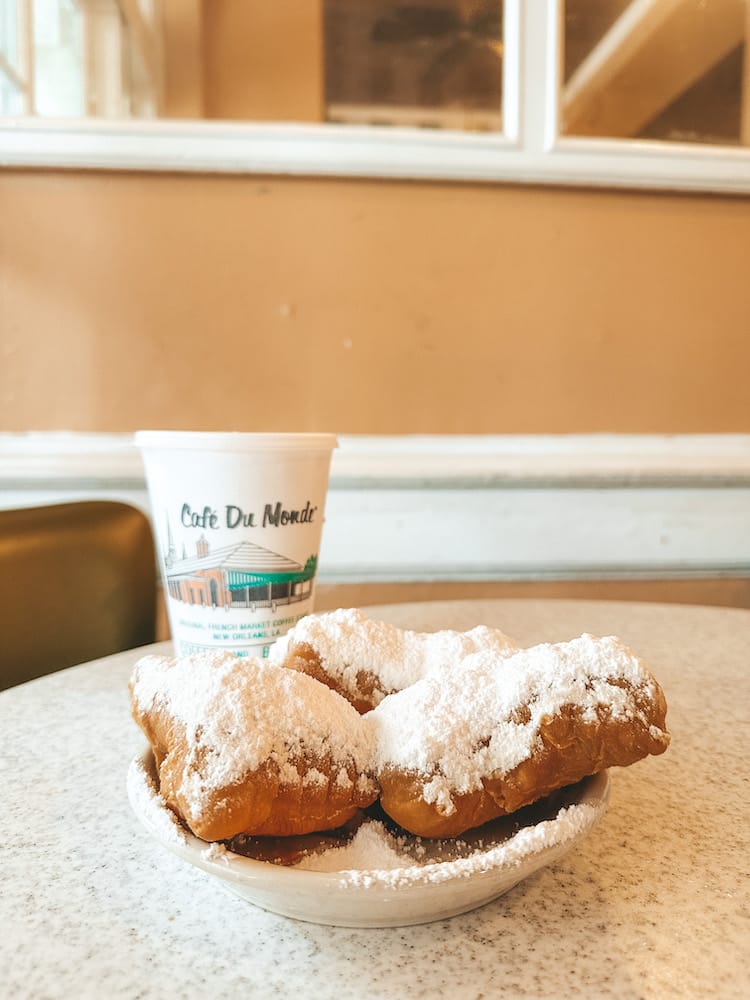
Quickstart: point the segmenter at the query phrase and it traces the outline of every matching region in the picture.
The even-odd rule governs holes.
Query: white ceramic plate
[[[357,866],[331,871],[314,871],[245,857],[198,839],[181,826],[160,797],[152,753],[149,748],[131,762],[127,784],[131,806],[144,827],[168,850],[218,879],[227,889],[265,910],[293,918],[332,926],[383,927],[425,923],[472,910],[504,894],[522,880],[564,855],[587,835],[606,810],[610,784],[607,772],[597,774],[513,816],[490,823],[455,842],[422,841],[409,835],[398,838],[404,854],[404,866],[387,870]],[[326,848],[329,838],[304,838],[304,847]]]

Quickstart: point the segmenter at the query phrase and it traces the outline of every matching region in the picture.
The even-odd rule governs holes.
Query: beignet
[[[368,732],[361,725],[360,715],[341,697],[310,677],[253,659],[240,659],[229,653],[204,653],[176,659],[148,655],[137,663],[130,686],[134,717],[152,745],[159,775],[161,795],[197,836],[207,840],[226,839],[238,834],[283,836],[325,830],[340,826],[376,799],[379,791],[372,772],[373,753]]]

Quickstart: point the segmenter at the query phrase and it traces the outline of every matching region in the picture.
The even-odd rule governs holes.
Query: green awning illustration
[[[234,590],[246,587],[262,586],[271,584],[304,582],[313,575],[302,571],[295,573],[270,573],[262,574],[247,572],[228,571],[226,575],[227,585],[230,590]]]
[[[176,580],[197,573],[224,570],[227,587],[231,590],[283,583],[297,583],[313,579],[317,565],[317,556],[311,556],[303,566],[285,556],[246,540],[238,543],[213,550],[204,555],[192,557],[176,561],[167,569],[167,578]]]

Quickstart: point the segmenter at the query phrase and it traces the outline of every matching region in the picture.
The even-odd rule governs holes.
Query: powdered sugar
[[[467,632],[444,630],[432,633],[421,633],[400,629],[381,621],[369,620],[359,609],[340,609],[326,614],[305,617],[271,648],[271,662],[294,669],[300,668],[291,652],[297,644],[307,644],[316,652],[325,671],[339,680],[345,689],[355,694],[359,694],[359,676],[364,671],[377,679],[377,686],[371,695],[376,704],[388,693],[404,689],[430,673],[441,673],[461,663],[469,655],[483,650],[497,657],[508,655],[518,648],[512,640],[500,630],[479,626]]]
[[[295,871],[325,873],[336,876],[339,888],[344,890],[395,889],[439,884],[523,865],[551,849],[563,846],[586,835],[606,809],[607,776],[599,776],[594,783],[578,786],[554,817],[531,823],[495,843],[491,835],[472,844],[454,840],[445,846],[455,855],[447,860],[434,860],[441,847],[440,842],[430,841],[430,852],[426,851],[420,838],[393,833],[379,820],[367,818],[347,843],[316,853],[310,852],[294,867]],[[128,775],[128,790],[134,812],[162,843],[176,849],[195,851],[202,861],[231,867],[238,878],[248,862],[228,849],[223,843],[205,843],[191,836],[183,827],[158,793],[153,775],[144,758],[137,758],[131,763]],[[251,862],[260,863],[272,867],[272,862]]]
[[[351,870],[376,869],[387,871],[403,867],[409,861],[402,848],[403,841],[391,834],[381,822],[369,819],[361,825],[350,841],[343,845],[330,848],[323,852],[306,854],[295,867],[302,870],[328,872],[343,872]]]
[[[643,662],[615,638],[586,635],[567,643],[545,644],[509,654],[506,636],[481,627],[469,633],[434,632],[436,648],[456,654],[452,666],[439,658],[421,661],[425,676],[398,693],[387,696],[363,718],[339,695],[305,674],[255,660],[239,660],[230,654],[202,654],[178,660],[147,656],[138,663],[130,685],[137,716],[159,711],[186,749],[178,808],[190,825],[215,791],[238,782],[270,761],[282,784],[320,790],[327,786],[376,794],[374,775],[380,776],[384,789],[390,771],[418,777],[420,797],[447,817],[455,812],[454,798],[481,788],[485,779],[499,780],[540,750],[542,726],[569,709],[585,722],[598,723],[604,717],[631,724],[636,733],[648,733],[655,753],[668,746],[669,735],[653,723],[651,709],[662,693]],[[366,649],[381,630],[390,657],[399,650],[414,670],[430,637],[372,622]],[[362,647],[361,612],[344,611],[331,614],[324,634],[330,639],[332,625],[350,634],[351,644],[343,643],[342,659],[359,670],[369,661]]]
[[[147,769],[142,760],[135,758],[130,765],[127,778],[128,793],[134,811],[141,819],[161,840],[174,845],[184,846],[187,842],[185,831],[175,814],[169,809],[159,793],[155,778]]]
[[[236,856],[229,851],[224,844],[217,842],[210,842],[207,846],[201,853],[201,857],[204,861],[213,862],[220,862],[226,865],[230,865],[232,860]]]
[[[479,789],[484,777],[505,775],[534,752],[542,721],[558,714],[564,706],[576,706],[584,720],[594,721],[601,706],[614,718],[631,720],[648,729],[649,721],[638,707],[633,691],[642,691],[644,702],[649,701],[656,689],[652,676],[634,654],[613,637],[600,639],[585,635],[568,643],[545,644],[517,652],[498,667],[497,657],[485,651],[473,654],[464,661],[460,671],[451,671],[441,677],[429,676],[385,700],[362,721],[371,728],[378,772],[388,767],[424,775],[429,779],[423,786],[424,799],[448,815],[455,809],[451,796]],[[666,742],[669,736],[657,729],[655,738]]]
[[[348,873],[350,883],[365,886],[376,885],[400,888],[420,882],[435,884],[459,878],[465,879],[498,869],[520,865],[548,849],[565,844],[581,836],[589,830],[599,816],[600,810],[594,805],[581,803],[562,809],[555,819],[543,821],[533,826],[523,828],[508,840],[485,851],[480,850],[465,858],[418,867],[397,869],[386,874],[370,872]]]
[[[146,656],[137,665],[130,685],[135,708],[142,714],[155,709],[164,711],[184,733],[188,754],[181,787],[191,811],[199,812],[211,791],[232,784],[270,760],[276,764],[282,783],[294,783],[300,779],[294,760],[353,762],[355,772],[367,783],[373,757],[370,736],[355,710],[342,698],[305,675],[274,667],[257,660],[238,658],[230,654],[197,654],[180,659]],[[306,779],[310,785],[325,779],[319,770],[311,769]]]
[[[302,870],[335,873],[341,875],[341,888],[403,888],[420,884],[437,884],[451,880],[468,878],[497,869],[520,865],[536,855],[580,837],[590,829],[603,810],[603,804],[580,802],[561,808],[555,817],[520,829],[506,840],[490,846],[470,849],[466,855],[450,860],[420,862],[414,853],[413,838],[398,838],[379,821],[371,820],[361,826],[351,841],[344,845],[333,847],[319,854],[308,855],[294,867]]]

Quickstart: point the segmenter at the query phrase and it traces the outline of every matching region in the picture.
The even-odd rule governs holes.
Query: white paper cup
[[[315,582],[332,452],[338,442],[330,434],[238,433],[139,431],[134,437],[142,453],[173,641],[178,654],[220,649],[244,656],[267,657],[270,645],[313,608]]]

